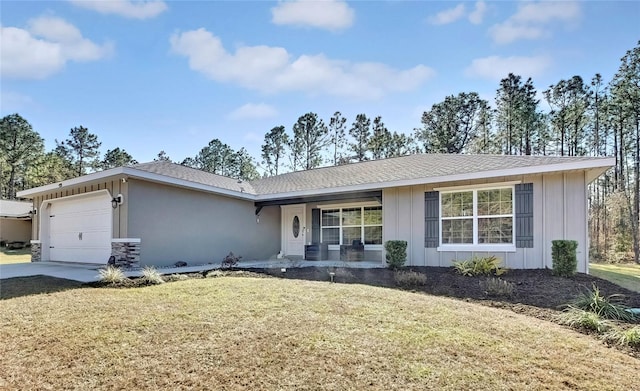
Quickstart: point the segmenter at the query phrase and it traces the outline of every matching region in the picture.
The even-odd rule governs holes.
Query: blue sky
[[[139,161],[151,161],[161,149],[177,162],[196,153],[214,137],[237,149],[244,147],[258,160],[264,133],[281,124],[289,130],[300,115],[313,110],[327,121],[337,109],[352,123],[358,113],[381,117],[391,131],[410,133],[420,125],[421,114],[447,95],[475,91],[492,103],[500,79],[512,72],[532,79],[539,92],[560,80],[579,75],[588,80],[597,72],[608,82],[619,67],[619,59],[640,40],[640,1],[541,2],[437,1],[157,1],[70,1],[4,1],[0,3],[2,33],[0,114],[21,113],[45,139],[47,149],[55,148],[55,139],[64,140],[72,127],[83,125],[102,140],[102,150],[124,148]]]

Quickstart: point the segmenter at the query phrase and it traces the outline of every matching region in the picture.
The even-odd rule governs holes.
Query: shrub
[[[189,279],[189,276],[188,276],[184,274],[173,274],[165,276],[165,280],[168,282],[179,281],[183,281]]]
[[[422,286],[426,285],[427,279],[427,275],[413,271],[395,271],[394,278],[396,283],[401,286],[405,286],[409,287],[414,286]]]
[[[494,256],[489,257],[474,257],[470,260],[464,261],[458,261],[453,263],[455,270],[460,274],[465,276],[492,275],[500,276],[505,273],[507,269],[499,267],[501,260]]]
[[[117,267],[109,265],[104,269],[100,269],[99,272],[100,282],[107,283],[115,285],[118,284],[122,284],[128,282],[129,280],[121,269]]]
[[[397,269],[403,267],[406,261],[407,255],[406,251],[407,247],[407,241],[399,240],[390,240],[385,242],[386,260],[389,268],[393,269]]]
[[[492,278],[480,282],[482,288],[483,288],[487,295],[492,296],[512,296],[514,291],[514,284],[510,282],[503,280],[499,278],[492,277]]]
[[[576,250],[579,242],[572,240],[552,240],[552,252],[553,274],[558,276],[567,277],[573,276],[577,270],[577,263]]]
[[[164,283],[162,276],[158,270],[151,266],[146,266],[143,270],[141,279],[144,283],[153,285],[160,284]]]
[[[241,256],[237,256],[232,252],[230,252],[222,261],[221,268],[232,268],[236,266],[239,261],[239,260],[243,258]]]
[[[559,322],[574,328],[592,330],[600,333],[608,330],[611,326],[609,322],[601,318],[598,314],[572,307],[569,308],[559,315]]]
[[[632,313],[626,310],[629,308],[619,302],[625,296],[618,294],[614,294],[606,297],[601,294],[599,288],[593,283],[593,289],[583,293],[572,303],[568,306],[570,307],[594,313],[604,318],[629,322],[635,321],[636,316]]]
[[[615,330],[610,332],[605,335],[605,340],[615,343],[622,346],[628,346],[635,349],[640,349],[640,326],[638,326],[625,330]]]

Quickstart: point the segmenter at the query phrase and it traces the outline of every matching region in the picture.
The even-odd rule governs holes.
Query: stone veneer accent
[[[111,245],[111,254],[115,259],[115,266],[122,267],[138,267],[140,258],[140,239],[128,238],[122,239],[113,239]]]
[[[31,240],[31,262],[39,262],[42,260],[41,251],[41,242],[38,240]]]

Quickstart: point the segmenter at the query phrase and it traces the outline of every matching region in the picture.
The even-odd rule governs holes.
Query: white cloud
[[[464,4],[458,4],[456,7],[442,11],[433,16],[429,18],[429,23],[436,25],[442,25],[451,23],[456,21],[464,17],[465,12],[465,8]]]
[[[102,0],[98,1],[82,0],[67,0],[80,7],[96,11],[103,14],[113,14],[128,18],[137,19],[146,19],[155,17],[168,9],[167,4],[163,1],[152,0],[146,1],[114,0]]]
[[[62,19],[54,17],[39,17],[29,21],[27,29],[12,27],[1,27],[0,51],[2,52],[2,63],[1,72],[3,77],[30,79],[43,79],[63,69],[66,63],[70,61],[83,62],[94,61],[109,56],[113,51],[113,45],[109,43],[98,45],[83,37],[80,31],[75,27]]]
[[[481,0],[476,2],[474,11],[471,12],[468,16],[469,21],[473,24],[478,24],[482,23],[485,14],[487,10],[487,6],[485,2]]]
[[[304,55],[295,58],[283,48],[266,46],[241,46],[233,53],[227,52],[223,46],[220,39],[203,28],[196,30],[173,34],[170,40],[173,53],[188,57],[190,68],[216,81],[234,83],[250,89],[268,93],[275,93],[287,91],[299,91],[314,95],[324,94],[369,99],[379,98],[389,92],[413,90],[434,75],[434,71],[422,64],[406,70],[398,70],[381,63],[358,63],[329,59],[324,54]]]
[[[496,24],[490,28],[489,32],[494,41],[499,44],[507,44],[522,39],[527,39],[531,40],[550,37],[551,35],[551,23],[560,22],[565,25],[577,22],[581,16],[581,11],[579,3],[574,1],[568,1],[566,2],[545,2],[525,3],[520,5],[518,11],[504,22]]]
[[[344,1],[340,0],[310,1],[299,0],[295,1],[280,1],[277,6],[271,9],[272,13],[272,23],[279,25],[288,25],[310,27],[325,29],[333,31],[342,30],[352,26],[355,18],[355,12]]]
[[[465,75],[472,77],[478,77],[493,80],[500,80],[506,77],[510,73],[521,75],[525,78],[539,76],[550,66],[552,62],[550,58],[546,56],[530,56],[532,57],[520,56],[503,57],[497,56],[490,56],[488,57],[474,59],[469,67],[465,68]]]
[[[263,119],[275,117],[278,113],[274,107],[264,103],[260,103],[256,104],[252,103],[248,103],[236,109],[229,114],[229,119],[235,120],[252,119]]]

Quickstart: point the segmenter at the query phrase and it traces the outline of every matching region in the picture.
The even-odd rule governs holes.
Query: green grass
[[[31,248],[15,249],[8,249],[5,247],[0,247],[0,264],[4,264],[23,263],[31,261]]]
[[[607,280],[627,289],[640,292],[640,265],[634,264],[608,264],[590,263],[589,273],[594,276]]]
[[[370,390],[552,389],[640,389],[640,360],[615,349],[610,349],[596,339],[549,322],[464,301],[355,284],[338,284],[270,278],[223,277],[187,280],[139,288],[83,288],[54,293],[0,300],[0,389],[152,389]]]

